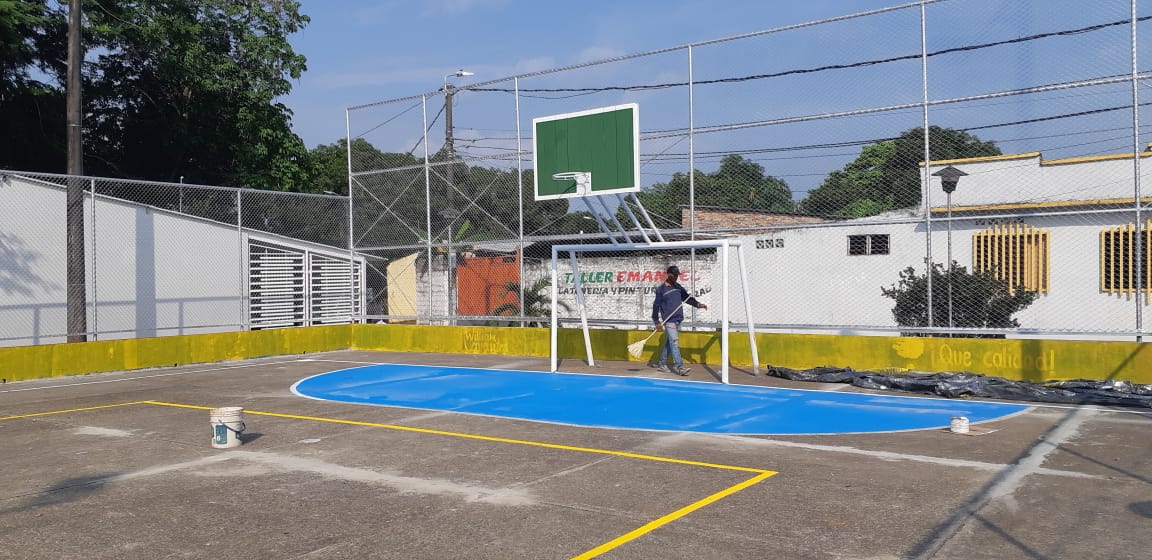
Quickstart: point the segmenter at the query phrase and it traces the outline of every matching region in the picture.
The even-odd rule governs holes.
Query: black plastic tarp
[[[936,373],[909,371],[896,374],[854,370],[850,368],[822,367],[800,370],[768,365],[767,374],[789,380],[831,383],[849,383],[857,387],[880,390],[892,390],[935,395],[951,398],[968,398],[973,397],[1051,403],[1146,407],[1152,408],[1152,385],[1140,385],[1125,381],[1096,381],[1090,380],[1056,381],[1039,383],[1010,380],[967,372],[950,372]]]

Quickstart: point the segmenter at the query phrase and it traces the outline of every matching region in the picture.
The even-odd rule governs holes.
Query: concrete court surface
[[[886,433],[807,436],[739,436],[591,428],[443,412],[328,402],[297,397],[288,389],[301,378],[365,363],[404,363],[547,371],[547,359],[348,351],[0,384],[0,559],[110,558],[426,559],[601,558],[624,559],[897,559],[1147,559],[1152,552],[1152,410],[1037,405],[1020,414],[974,427],[970,436],[939,429]],[[227,451],[210,447],[209,407],[243,406],[248,427],[244,445]],[[592,366],[566,359],[562,371],[675,378],[633,363],[609,362]],[[788,382],[732,370],[733,383],[854,392],[853,387]],[[713,374],[696,364],[690,380],[711,380]]]

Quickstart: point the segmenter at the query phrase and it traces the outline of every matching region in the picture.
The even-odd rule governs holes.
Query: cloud
[[[399,0],[390,0],[376,3],[370,6],[357,9],[353,21],[362,24],[376,24],[393,22],[399,17],[410,17],[414,15],[425,18],[459,15],[480,10],[502,8],[508,4],[509,0],[425,0],[422,6],[414,2]]]
[[[426,0],[424,8],[421,12],[421,16],[456,15],[465,13],[480,9],[498,8],[508,4],[508,0]]]
[[[589,47],[581,50],[577,57],[577,63],[585,63],[618,57],[629,53],[621,50],[607,47]]]

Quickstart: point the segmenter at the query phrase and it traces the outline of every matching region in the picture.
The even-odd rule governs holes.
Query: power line
[[[809,68],[787,70],[781,72],[705,80],[617,86],[607,86],[592,88],[466,88],[472,91],[511,93],[590,93],[616,91],[642,91],[701,85],[733,83],[836,70],[856,68],[909,60],[919,60],[922,54],[908,54],[899,56],[869,60],[852,63],[827,65]],[[1132,20],[1126,19],[1079,28],[1043,33],[1000,41],[944,49],[927,53],[927,57],[932,57],[1026,42],[1055,37],[1075,35],[1097,31],[1112,27],[1131,24]],[[1136,17],[1137,23],[1149,20],[1152,16]]]
[[[420,105],[420,103],[416,103],[407,108],[373,127],[361,133],[357,134],[354,138],[361,138],[370,133],[391,122]]]

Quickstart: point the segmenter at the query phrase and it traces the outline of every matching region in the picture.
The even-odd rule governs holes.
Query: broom
[[[649,340],[660,331],[654,330],[645,338],[635,343],[629,344],[627,348],[630,355],[635,358],[640,358],[643,354],[643,348]],[[669,316],[674,315],[685,303],[683,300],[680,304]],[[667,317],[659,324],[662,326],[667,322],[668,317]]]

